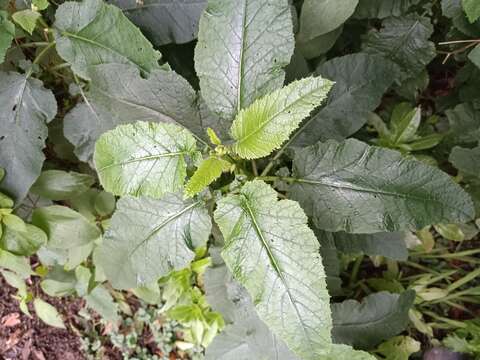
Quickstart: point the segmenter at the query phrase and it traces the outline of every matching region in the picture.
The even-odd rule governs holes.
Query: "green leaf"
[[[400,333],[406,328],[409,322],[408,312],[412,306],[415,299],[415,291],[410,290],[399,294],[393,294],[386,292],[375,293],[366,297],[361,303],[354,300],[347,300],[341,303],[332,304],[333,329],[332,334],[333,338],[336,343],[348,344],[357,348],[370,349],[382,341]]]
[[[232,146],[232,150],[242,158],[247,159],[261,158],[268,155],[274,150],[278,148],[288,139],[290,135],[299,125],[304,118],[308,117],[311,111],[320,105],[326,97],[333,83],[320,77],[310,77],[290,83],[289,85],[257,100],[251,105],[239,113],[232,124],[231,135],[236,141]]]
[[[90,244],[102,236],[95,224],[88,221],[85,217],[73,210],[67,207],[56,205],[35,209],[32,216],[32,224],[40,228],[48,235],[48,246],[63,249],[69,249]]]
[[[302,6],[302,9],[300,17],[300,30],[298,36],[303,39],[308,40],[312,40],[317,37],[328,33],[340,27],[354,12],[359,0],[305,0]]]
[[[464,174],[478,178],[480,178],[480,146],[472,149],[458,147],[454,147],[449,157],[449,160],[458,170]]]
[[[405,234],[401,232],[387,232],[368,234],[351,234],[343,232],[330,233],[334,240],[336,249],[346,254],[354,254],[363,253],[369,256],[383,256],[395,260],[403,261],[407,260],[408,254],[405,241]]]
[[[144,195],[158,198],[169,192],[174,192],[183,188],[186,172],[186,156],[196,156],[196,142],[190,132],[175,125],[141,122],[133,124],[121,125],[114,129],[103,134],[96,143],[94,158],[95,166],[99,176],[100,182],[106,190],[116,195],[124,195],[128,194],[138,196]]]
[[[89,66],[93,65],[113,63],[130,64],[138,67],[142,72],[147,73],[159,67],[158,62],[161,56],[135,26],[123,15],[121,10],[114,6],[105,4],[102,0],[85,0],[81,2],[66,2],[59,6],[56,12],[54,27],[58,30],[55,35],[57,52],[64,60],[70,64],[73,71],[78,75],[86,79],[90,79],[87,71]]]
[[[394,144],[399,144],[407,142],[413,140],[415,136],[421,121],[421,108],[414,108],[408,103],[400,103],[393,109],[390,125],[392,133],[392,140]]]
[[[336,139],[340,140],[351,135],[360,129],[366,122],[370,113],[380,105],[383,95],[392,84],[399,71],[396,65],[380,56],[359,53],[335,58],[319,66],[316,73],[335,82],[324,107],[303,124],[295,135],[294,145],[299,146],[313,145],[320,140]]]
[[[25,227],[25,231],[15,231],[6,226],[4,229],[3,235],[0,240],[0,246],[4,249],[16,255],[27,256],[33,255],[39,248],[47,242],[47,236],[42,230],[35,226],[26,223]]]
[[[41,281],[40,285],[42,289],[47,295],[55,297],[59,297],[64,296],[73,295],[75,291],[75,287],[77,283],[77,280],[73,271],[66,271],[60,266],[54,266],[48,273],[44,280]]]
[[[379,54],[399,65],[403,72],[411,76],[417,75],[424,70],[425,66],[432,61],[436,54],[435,45],[429,39],[433,32],[433,26],[428,18],[412,14],[402,17],[394,17],[388,18],[383,21],[381,30],[371,30],[366,36],[363,46],[365,52],[373,54]]]
[[[17,231],[24,232],[27,230],[26,225],[23,220],[19,217],[15,215],[10,213],[7,213],[2,215],[2,219],[1,219],[5,226],[13,231]]]
[[[303,56],[307,59],[313,59],[322,55],[326,53],[333,47],[343,31],[343,26],[340,27],[328,33],[321,35],[310,40],[306,40],[301,37],[297,37],[297,45],[299,50]]]
[[[4,62],[6,53],[10,46],[15,35],[15,27],[12,22],[8,20],[8,14],[6,11],[0,10],[0,64]]]
[[[480,46],[477,45],[468,55],[468,57],[476,66],[480,68]]]
[[[149,284],[168,274],[172,270],[182,269],[190,263],[195,257],[194,249],[200,246],[204,246],[210,234],[211,224],[207,210],[201,202],[183,201],[181,194],[168,194],[160,200],[145,198],[122,197],[117,204],[117,209],[112,218],[110,226],[106,233],[98,255],[97,261],[114,287],[121,289],[135,288]]]
[[[297,203],[289,200],[277,201],[276,192],[268,185],[260,181],[247,182],[238,195],[230,195],[220,200],[214,216],[225,239],[225,245],[222,251],[222,256],[233,275],[248,291],[252,297],[259,315],[278,336],[285,341],[291,350],[304,359],[316,359],[328,353],[330,345],[330,335],[331,323],[329,305],[329,296],[326,288],[325,277],[319,253],[319,244],[313,233],[307,226],[307,218]]]
[[[43,172],[33,185],[30,191],[44,198],[57,201],[60,200],[65,200],[83,193],[91,187],[95,181],[91,175],[83,174],[75,172],[68,172],[60,170],[48,170]]]
[[[47,137],[47,129],[46,124],[53,119],[57,111],[57,106],[55,98],[52,92],[44,88],[41,82],[37,79],[27,78],[24,74],[0,72],[0,108],[5,110],[0,113],[0,159],[0,166],[6,171],[6,176],[0,186],[0,190],[13,198],[18,204],[27,194],[29,189],[40,174],[44,158],[42,151]]]
[[[120,318],[118,314],[119,309],[117,304],[114,301],[111,295],[108,291],[104,286],[98,285],[87,295],[85,296],[86,304],[89,308],[93,309],[96,312],[104,319],[109,322],[117,323]]]
[[[470,22],[470,23],[474,23],[476,21],[480,18],[480,3],[476,0],[462,0],[462,4],[466,14]]]
[[[100,215],[101,216],[107,216],[111,215],[114,211],[115,210],[116,202],[115,196],[110,193],[103,191],[101,191],[95,198],[94,206],[96,213]]]
[[[38,9],[36,10],[45,10],[49,5],[49,4],[48,0],[32,0],[32,5]]]
[[[34,308],[37,315],[40,319],[48,325],[59,328],[65,329],[65,326],[61,317],[54,306],[51,305],[43,300],[39,298],[35,298],[33,301]]]
[[[187,197],[192,197],[200,192],[208,186],[214,181],[221,176],[222,172],[228,172],[232,168],[232,164],[227,161],[217,157],[210,157],[210,158],[203,160],[194,174],[187,183],[185,187],[185,193]]]
[[[390,339],[378,347],[377,352],[385,356],[385,360],[409,360],[411,355],[421,350],[421,343],[408,336],[398,336]]]
[[[451,19],[453,26],[464,34],[468,35],[470,37],[474,37],[478,36],[478,31],[480,31],[480,22],[476,21],[473,25],[468,19],[462,5],[462,0],[442,0],[441,4],[442,6],[442,12],[444,16]]]
[[[460,242],[464,240],[465,240],[465,235],[460,227],[456,224],[444,224],[440,223],[434,225],[435,230],[443,237],[449,240]]]
[[[140,2],[133,0],[114,0],[111,3],[121,8],[126,16],[146,34],[155,46],[165,45],[171,43],[180,44],[190,42],[196,38],[198,31],[198,25],[200,17],[207,4],[206,0],[175,1],[165,0],[152,0]]]
[[[418,4],[421,0],[360,0],[358,5],[352,18],[361,19],[368,19],[377,18],[381,19],[393,16],[395,17],[399,17],[403,15],[414,5]]]
[[[14,13],[13,15],[12,13],[12,19],[20,26],[31,35],[32,35],[34,29],[35,29],[37,21],[41,16],[41,14],[36,11],[31,10],[29,9],[25,9],[27,10],[22,10]]]
[[[312,146],[297,152],[294,161],[294,182],[290,189],[290,195],[301,204],[306,213],[312,217],[315,225],[321,229],[331,231],[345,231],[351,233],[373,233],[383,231],[396,231],[408,229],[420,229],[433,223],[444,222],[468,222],[474,215],[473,205],[469,196],[446,174],[436,168],[424,164],[418,161],[404,158],[400,153],[391,150],[369,146],[357,140],[350,139],[340,143],[330,141]]]
[[[480,139],[480,112],[470,103],[462,103],[452,109],[446,110],[446,113],[450,127],[450,131],[446,139],[449,143],[458,144],[470,144],[478,142]]]
[[[158,70],[152,71],[147,78],[141,77],[138,69],[130,65],[118,64],[109,64],[90,67],[89,74],[92,79],[89,85],[89,91],[85,93],[85,101],[79,104],[66,115],[64,131],[66,137],[75,147],[75,154],[83,161],[90,161],[93,154],[95,142],[101,134],[116,127],[117,125],[139,121],[147,121],[172,123],[186,127],[198,136],[203,136],[205,131],[196,106],[197,95],[187,81],[173,71]]]
[[[28,278],[32,273],[30,265],[28,258],[14,255],[7,251],[0,249],[0,268],[4,268],[12,271],[24,279]]]
[[[27,287],[25,281],[19,276],[15,273],[10,271],[0,271],[0,272],[7,283],[18,290],[18,295],[23,298],[27,298]]]
[[[204,278],[206,295],[208,302],[215,311],[220,311],[225,321],[229,323],[220,334],[216,336],[211,344],[206,350],[206,360],[249,360],[254,359],[277,360],[300,360],[287,347],[283,341],[276,336],[258,316],[251,298],[246,290],[233,279],[231,274],[224,264],[207,269]]]
[[[294,41],[292,30],[291,10],[287,0],[270,1],[266,2],[254,0],[209,0],[207,7],[201,18],[197,45],[195,52],[195,68],[199,78],[203,96],[210,109],[228,121],[232,120],[239,111],[250,105],[257,99],[281,87],[284,81],[285,74],[283,68],[288,64],[293,53]]]

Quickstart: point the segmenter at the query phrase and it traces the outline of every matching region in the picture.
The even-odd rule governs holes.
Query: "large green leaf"
[[[236,141],[232,146],[233,151],[244,159],[260,158],[268,155],[274,150],[280,147],[289,137],[292,132],[297,128],[301,121],[309,115],[311,111],[321,104],[326,97],[333,83],[320,77],[309,77],[291,83],[287,86],[257,100],[251,105],[239,113],[232,124],[231,135]]]
[[[304,359],[316,359],[329,352],[331,322],[329,304],[329,296],[326,288],[325,277],[319,253],[319,243],[307,225],[307,218],[297,203],[289,200],[277,201],[276,192],[268,185],[260,181],[253,181],[245,184],[238,195],[230,195],[219,201],[214,217],[225,239],[222,256],[233,275],[250,293],[260,317],[295,353]]]
[[[480,146],[472,149],[458,147],[454,147],[449,157],[449,161],[459,170],[464,174],[479,178],[480,178]]]
[[[174,123],[186,127],[197,135],[204,135],[205,131],[196,106],[197,96],[189,83],[173,71],[153,70],[147,78],[141,77],[138,69],[134,66],[122,64],[109,64],[90,67],[89,74],[92,79],[89,85],[89,91],[85,93],[85,101],[79,104],[65,116],[64,125],[64,133],[67,138],[75,147],[75,152],[79,159],[85,161],[91,160],[94,148],[94,144],[101,134],[121,124],[139,121],[148,121]]]
[[[383,95],[392,84],[399,72],[398,67],[393,63],[380,56],[359,53],[335,58],[319,66],[316,73],[335,82],[324,107],[303,124],[296,135],[294,145],[301,146],[312,145],[321,140],[335,139],[340,140],[358,131],[366,122],[369,113],[377,108],[381,101]]]
[[[418,229],[430,224],[442,222],[450,223],[470,221],[474,214],[473,204],[469,197],[449,176],[438,169],[415,160],[406,159],[398,152],[377,147],[373,147],[354,139],[350,139],[340,143],[329,141],[309,147],[297,152],[294,161],[294,182],[290,189],[290,195],[301,204],[308,215],[312,216],[315,225],[321,229],[331,231],[344,231],[352,233],[373,233],[383,231],[395,231],[407,229]]]
[[[412,307],[415,297],[415,293],[412,289],[401,294],[393,294],[386,292],[382,292],[374,294],[368,296],[360,303],[354,300],[347,300],[341,303],[332,304],[332,308],[333,326],[332,335],[335,342],[352,345],[358,348],[369,349],[377,345],[382,341],[398,334],[404,330],[409,322],[408,311]]]
[[[480,141],[480,111],[475,108],[473,104],[469,103],[463,103],[458,105],[454,108],[450,109],[445,112],[447,116],[450,128],[450,130],[446,138],[449,143],[458,144],[471,144]]]
[[[114,287],[121,289],[135,288],[152,283],[173,270],[179,270],[188,265],[195,257],[194,248],[204,246],[210,234],[211,222],[207,210],[201,202],[183,201],[181,194],[168,194],[160,200],[156,200],[144,197],[139,198],[127,197],[121,198],[117,204],[117,209],[112,218],[110,226],[106,233],[97,257],[97,261]]]
[[[360,0],[353,17],[359,19],[366,19],[377,18],[381,19],[386,18],[391,16],[398,17],[403,15],[414,5],[418,4],[421,0]]]
[[[479,0],[462,0],[462,4],[466,14],[470,22],[473,23],[480,18],[480,2],[477,1]]]
[[[0,167],[4,168],[6,175],[0,186],[0,190],[13,197],[17,203],[24,199],[31,186],[40,174],[43,162],[45,158],[42,152],[47,136],[47,128],[46,123],[52,120],[57,111],[56,101],[51,91],[44,88],[40,80],[29,78],[25,75],[11,72],[0,72],[0,121]]]
[[[105,4],[102,0],[84,0],[80,2],[66,2],[59,6],[55,15],[56,19],[54,26],[57,30],[55,37],[57,51],[60,56],[71,65],[74,72],[83,78],[90,79],[87,70],[88,66],[109,63],[133,64],[146,73],[159,67],[158,62],[161,56],[135,26],[123,15],[121,10],[114,6]]]
[[[462,5],[462,0],[442,0],[441,4],[442,8],[442,13],[445,17],[450,18],[454,27],[463,33],[471,37],[477,37],[480,30],[480,21],[478,21],[471,23],[468,19]]]
[[[215,311],[219,311],[224,319],[228,324],[222,332],[216,336],[211,344],[206,350],[206,360],[249,360],[253,359],[272,360],[300,360],[287,347],[284,342],[271,332],[265,323],[261,321],[257,314],[253,303],[247,291],[233,279],[231,274],[223,263],[207,270],[204,276],[206,296],[209,303]]]
[[[48,170],[43,172],[31,188],[31,192],[41,196],[44,198],[52,200],[65,200],[79,195],[88,190],[95,181],[91,175],[83,174],[75,172],[68,172],[60,170]]]
[[[285,76],[283,68],[288,64],[293,53],[294,45],[290,7],[287,0],[268,1],[248,0],[209,0],[207,7],[201,18],[198,39],[195,54],[195,67],[200,80],[200,85],[204,99],[212,111],[219,114],[226,120],[232,120],[240,110],[252,104],[254,100],[271,92],[281,87]]]
[[[354,12],[359,0],[305,0],[302,6],[300,18],[300,30],[298,36],[305,40],[312,40],[317,37],[328,33],[340,27]]]
[[[43,245],[47,242],[47,236],[43,231],[34,225],[26,224],[25,227],[25,231],[17,231],[7,226],[3,228],[3,233],[0,237],[0,247],[16,255],[28,256],[32,255]]]
[[[186,130],[172,124],[165,124],[141,122],[133,124],[122,125],[102,135],[96,143],[94,159],[96,169],[101,183],[105,190],[117,195],[124,195],[129,194],[137,196],[144,195],[154,197],[159,197],[168,192],[174,192],[182,188],[186,175],[186,156],[196,156],[196,142],[192,135]]]
[[[95,224],[90,222],[80,214],[68,207],[56,205],[35,209],[32,216],[32,223],[44,231],[48,237],[48,246],[61,249],[68,249],[76,247],[83,246],[90,244],[101,237],[100,231]]]
[[[157,46],[173,43],[179,44],[188,42],[196,38],[198,31],[198,25],[200,17],[207,4],[207,0],[145,0],[141,2],[134,0],[113,0],[111,3],[121,8],[126,16],[145,33],[148,38]]]
[[[369,234],[351,234],[339,231],[334,233],[322,232],[316,233],[322,245],[322,237],[332,238],[332,239],[337,250],[347,254],[357,254],[362,253],[371,256],[375,256],[380,255],[395,260],[403,261],[407,260],[408,252],[405,241],[405,233],[401,232],[384,232]]]
[[[433,32],[433,26],[428,18],[415,15],[410,15],[402,17],[394,17],[388,18],[383,21],[381,30],[371,30],[367,35],[363,45],[364,52],[375,54],[380,54],[399,65],[403,72],[408,75],[414,76],[423,71],[426,65],[431,62],[436,55],[435,45],[429,39]]]
[[[8,14],[6,11],[0,10],[0,64],[4,62],[6,52],[10,46],[15,35],[15,27],[12,22],[8,20]]]

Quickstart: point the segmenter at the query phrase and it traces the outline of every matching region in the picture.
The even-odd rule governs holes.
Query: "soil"
[[[31,318],[25,315],[20,311],[17,300],[12,297],[17,291],[7,284],[1,275],[0,278],[0,359],[9,360],[82,360],[86,358],[81,349],[79,337],[73,330],[74,320],[71,314],[76,314],[83,307],[82,299],[66,298],[51,298],[41,293],[40,297],[44,300],[55,306],[64,319],[67,329],[58,329],[46,325],[34,316]],[[34,310],[30,308],[32,315]],[[36,284],[32,284],[34,289]]]

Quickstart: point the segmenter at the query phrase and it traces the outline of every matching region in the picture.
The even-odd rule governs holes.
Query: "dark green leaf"
[[[93,154],[95,141],[105,132],[112,129],[121,124],[145,121],[172,123],[186,127],[198,136],[205,136],[205,127],[202,123],[196,106],[197,96],[189,83],[173,71],[155,70],[146,78],[141,77],[138,69],[132,66],[121,64],[108,64],[88,68],[92,80],[89,85],[89,91],[85,94],[86,99],[66,115],[64,131],[66,137],[75,147],[75,154],[83,161],[90,161]]]
[[[121,8],[126,16],[145,33],[148,38],[157,46],[173,43],[179,44],[189,42],[197,37],[200,16],[207,4],[207,0],[145,0],[141,2],[134,0],[113,0],[111,3]]]
[[[92,176],[75,172],[69,172],[58,170],[48,170],[43,172],[31,188],[31,192],[32,192],[44,198],[57,201],[60,200],[65,200],[83,193],[88,190],[95,181]]]
[[[6,176],[0,186],[0,190],[13,197],[17,203],[24,199],[29,189],[40,174],[44,158],[42,151],[47,135],[46,123],[52,120],[57,111],[57,105],[52,92],[44,88],[39,80],[25,77],[26,75],[10,72],[0,72],[0,108],[4,110],[0,114],[0,165],[6,172]]]
[[[372,147],[353,139],[340,143],[330,141],[312,146],[296,153],[294,164],[294,175],[295,181],[292,185],[290,191],[292,198],[299,201],[306,212],[312,217],[317,227],[330,231],[344,231],[352,233],[373,233],[383,231],[395,231],[407,229],[419,229],[431,224],[441,222],[460,222],[469,221],[474,215],[473,205],[470,198],[448,175],[437,169],[415,160],[405,159],[399,152],[376,147]]]
[[[360,0],[360,1],[352,18],[361,19],[368,19],[377,18],[381,19],[393,16],[395,17],[399,17],[403,15],[414,5],[418,4],[421,0]]]
[[[408,312],[413,304],[415,297],[415,293],[412,289],[399,295],[386,292],[382,292],[374,294],[368,296],[360,303],[354,300],[347,300],[341,303],[332,304],[333,327],[332,334],[334,341],[338,343],[348,344],[357,348],[370,349],[382,341],[398,334],[404,330],[409,323]]]
[[[8,14],[6,11],[0,10],[0,64],[4,62],[6,52],[9,48],[15,35],[15,27],[12,22],[8,20]]]
[[[396,65],[380,56],[359,53],[335,58],[318,67],[316,73],[335,82],[324,107],[316,114],[302,124],[296,136],[294,145],[303,146],[315,144],[319,140],[324,141],[330,139],[340,140],[351,135],[360,129],[366,122],[370,113],[380,104],[383,95],[392,84],[398,73],[398,69]]]
[[[90,78],[87,71],[89,66],[94,65],[113,63],[129,64],[137,67],[145,73],[149,72],[159,67],[158,62],[161,56],[135,26],[123,15],[121,10],[114,6],[105,4],[102,0],[84,0],[80,2],[66,2],[59,6],[55,15],[56,19],[54,26],[58,31],[55,36],[57,52],[61,57],[71,65],[73,72],[86,79]]]
[[[425,67],[436,55],[435,45],[429,39],[433,32],[433,26],[428,18],[415,15],[409,15],[404,17],[396,17],[388,18],[383,21],[381,30],[371,30],[367,35],[363,47],[367,53],[375,54],[379,54],[399,65],[403,72],[412,76],[418,75]]]
[[[449,160],[455,167],[463,173],[475,177],[480,178],[480,147],[470,149],[458,147],[454,147],[450,155]]]

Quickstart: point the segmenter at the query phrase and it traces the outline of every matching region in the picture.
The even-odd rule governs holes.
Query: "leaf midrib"
[[[162,158],[174,157],[189,154],[185,151],[181,151],[177,152],[173,152],[161,154],[153,155],[146,156],[128,160],[122,162],[109,164],[101,168],[97,169],[98,172],[100,172],[115,166],[122,166],[137,162],[145,161],[150,160],[156,160]]]
[[[312,344],[309,334],[306,332],[303,320],[300,315],[300,313],[291,293],[288,285],[281,271],[280,267],[275,258],[269,246],[267,241],[264,236],[262,231],[256,220],[255,214],[249,204],[249,200],[245,197],[244,205],[249,217],[251,218],[254,229],[257,235],[260,239],[274,268],[283,284],[289,299],[294,309],[298,319],[300,322],[303,334],[310,344]]]

